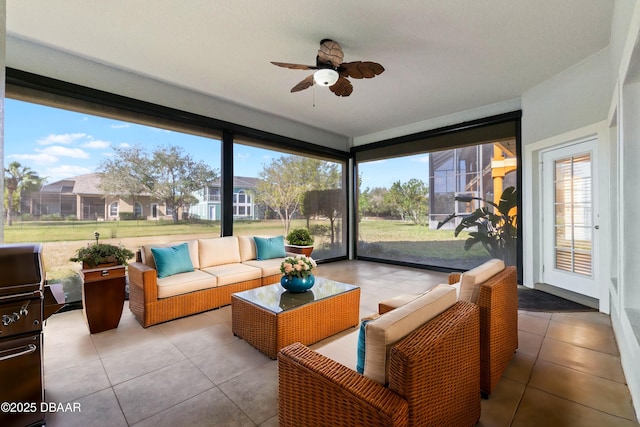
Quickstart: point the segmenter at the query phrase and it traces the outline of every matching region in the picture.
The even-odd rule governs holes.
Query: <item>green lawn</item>
[[[49,222],[27,221],[23,222],[17,221],[11,226],[5,226],[5,243],[32,242],[43,242],[45,247],[45,261],[47,271],[56,276],[67,274],[69,270],[79,268],[68,260],[77,249],[93,242],[95,230],[99,232],[101,241],[117,244],[121,244],[134,251],[142,244],[154,241],[170,241],[178,236],[203,237],[216,237],[220,235],[220,221],[195,223],[162,221],[130,220],[132,221],[55,221]],[[400,221],[378,220],[376,221],[362,221],[359,225],[359,241],[358,254],[378,258],[446,266],[450,263],[459,268],[475,264],[488,257],[485,249],[477,245],[469,251],[464,251],[465,232],[456,238],[452,230],[433,230],[426,227]],[[283,234],[283,227],[281,222],[277,220],[267,221],[238,221],[234,223],[234,233],[238,235],[272,235]],[[324,243],[328,243],[328,236],[316,237],[316,248],[322,257]],[[306,219],[292,221],[292,228],[306,226]]]

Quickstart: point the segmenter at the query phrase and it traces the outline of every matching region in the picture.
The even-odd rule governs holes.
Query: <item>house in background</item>
[[[106,197],[100,187],[100,177],[98,173],[90,173],[60,180],[52,183],[43,185],[40,191],[30,193],[23,198],[23,213],[28,213],[35,218],[40,218],[44,215],[58,215],[64,218],[74,216],[80,220],[118,220],[126,218],[163,219],[172,220],[171,214],[163,202],[153,199],[148,195],[142,195],[136,196],[135,200],[110,196]]]
[[[234,219],[245,220],[265,219],[265,209],[259,205],[254,204],[254,194],[259,178],[234,176],[233,181],[233,215]],[[189,207],[188,212],[190,217],[194,216],[200,219],[207,220],[220,220],[222,215],[221,204],[221,182],[217,181],[207,188],[193,194],[197,198],[199,202]]]
[[[516,176],[517,162],[514,138],[502,141],[434,152],[429,155],[429,227],[436,230],[439,221],[443,220],[454,212],[459,215],[470,213],[481,205],[481,201],[463,202],[454,202],[454,196],[462,196],[479,197],[497,204],[504,189],[510,186],[517,187]],[[452,229],[460,223],[461,219],[457,218],[449,223],[444,227]]]

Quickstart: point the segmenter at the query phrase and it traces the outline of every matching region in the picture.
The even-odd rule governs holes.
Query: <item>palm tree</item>
[[[33,188],[41,185],[42,180],[37,174],[37,173],[26,166],[22,166],[19,162],[12,162],[4,169],[5,175],[5,186],[7,194],[6,207],[7,205],[7,223],[10,227],[12,224],[12,216],[14,204],[14,194],[18,191],[18,208],[19,208],[23,191],[29,188]]]

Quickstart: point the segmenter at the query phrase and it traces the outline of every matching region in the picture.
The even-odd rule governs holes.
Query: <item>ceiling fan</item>
[[[308,88],[315,84],[326,86],[337,96],[347,97],[353,92],[353,87],[347,76],[355,79],[372,78],[384,72],[384,67],[378,63],[366,61],[343,62],[343,52],[341,46],[335,41],[328,39],[323,39],[320,43],[315,66],[308,65],[277,62],[272,62],[272,64],[282,67],[293,69],[308,70],[317,70],[292,88],[291,92],[297,92]]]

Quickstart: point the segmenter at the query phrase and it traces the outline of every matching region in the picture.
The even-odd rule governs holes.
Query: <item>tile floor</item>
[[[277,364],[232,334],[230,306],[220,309],[143,329],[125,306],[118,329],[90,335],[80,310],[56,314],[49,319],[45,327],[45,374],[46,402],[79,402],[81,413],[54,413],[47,416],[47,427],[94,426],[277,426]],[[519,348],[492,396],[482,402],[482,415],[478,425],[483,427],[522,426],[638,426],[620,362],[619,354],[608,316],[597,313],[559,313],[519,312]],[[375,312],[379,301],[400,293],[418,293],[446,281],[446,274],[359,261],[346,261],[319,266],[318,274],[361,286],[361,316]],[[357,330],[351,329],[316,344],[311,347],[349,366],[355,366]]]

